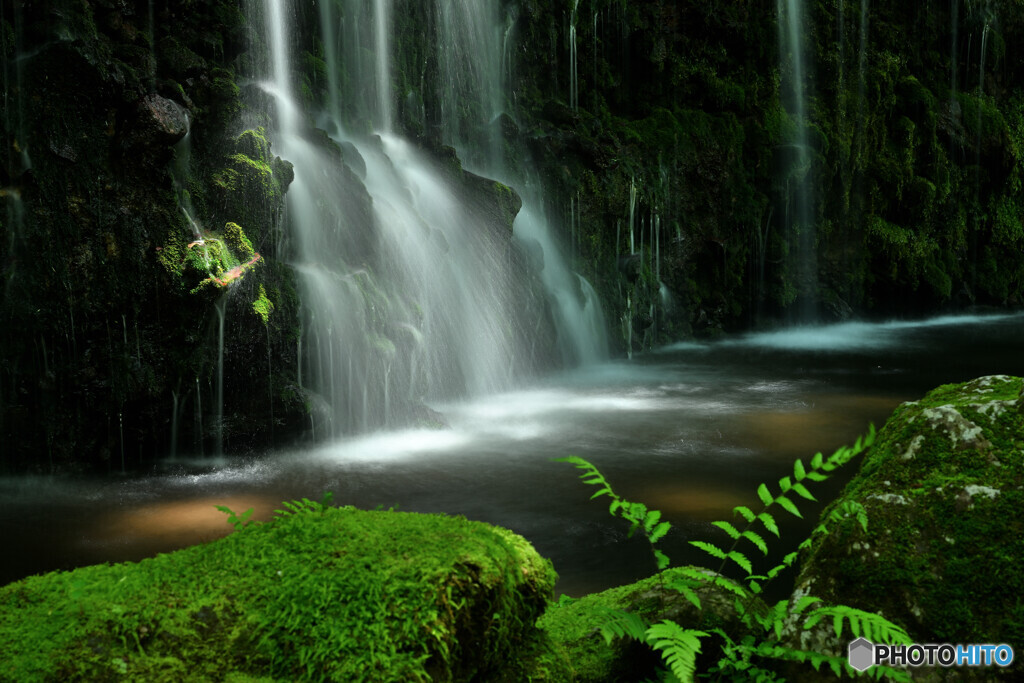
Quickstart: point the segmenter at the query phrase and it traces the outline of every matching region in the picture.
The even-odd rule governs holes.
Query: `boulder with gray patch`
[[[866,532],[853,517],[831,523],[804,555],[794,597],[813,595],[833,604],[844,604],[884,615],[904,628],[917,643],[1006,643],[1018,648],[1024,639],[1024,573],[1020,568],[1024,544],[1024,379],[991,375],[961,384],[940,386],[918,401],[902,404],[889,419],[855,477],[821,517],[851,501],[861,504],[869,517]],[[1007,668],[937,668],[912,670],[914,680],[1018,680],[1024,669],[1019,662]],[[830,628],[790,634],[807,647],[844,655],[852,633],[837,639]]]

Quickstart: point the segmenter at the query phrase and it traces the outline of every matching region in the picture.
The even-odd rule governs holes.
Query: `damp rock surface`
[[[869,519],[866,532],[852,516],[828,524],[828,533],[819,537],[804,556],[796,591],[880,614],[904,627],[916,643],[1006,643],[1017,648],[1024,639],[1024,580],[1017,569],[1024,550],[1024,433],[1024,379],[999,375],[938,387],[919,401],[902,404],[889,419],[859,470],[841,496],[824,511],[822,519],[849,502],[862,505]],[[914,680],[983,680],[1019,678],[1023,669],[1018,662],[1008,669],[933,669],[917,671]],[[835,639],[826,645],[844,653],[847,639]],[[805,632],[804,638],[821,636]]]

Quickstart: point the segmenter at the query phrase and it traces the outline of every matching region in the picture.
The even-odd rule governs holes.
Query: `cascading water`
[[[577,33],[576,29],[579,0],[574,0],[570,18],[569,38],[570,48],[569,66],[570,70],[569,79],[570,85],[569,102],[570,108],[574,111],[578,110],[579,105],[578,84],[578,76]]]
[[[321,435],[335,436],[433,417],[423,401],[498,391],[535,367],[535,332],[543,317],[523,304],[524,283],[508,236],[481,205],[481,191],[491,198],[513,195],[500,183],[463,173],[442,160],[435,160],[391,131],[393,119],[390,2],[378,0],[369,11],[364,2],[321,5],[324,52],[329,61],[326,107],[317,122],[338,144],[342,151],[319,136],[295,101],[285,1],[267,0],[260,10],[272,59],[260,85],[275,101],[276,115],[272,135],[275,151],[294,165],[294,177],[285,199],[290,259],[299,278],[303,313],[299,380],[313,408],[312,430]],[[484,94],[470,103],[470,112],[493,118],[499,101],[486,91],[487,78],[502,71],[502,23],[482,21],[483,13],[443,4],[437,7],[438,31],[468,36],[467,41],[439,41],[438,62],[456,83],[450,92],[479,91]],[[545,256],[544,280],[564,278],[563,290],[576,292],[576,302],[563,307],[584,311],[594,292]],[[456,141],[481,142],[472,123],[453,111],[442,115],[442,129]],[[589,337],[598,333],[556,310],[555,319]],[[486,143],[475,154],[481,166],[495,153]],[[578,347],[577,359],[596,359],[600,352]],[[352,102],[354,82],[364,101]],[[533,235],[547,255],[548,244]]]
[[[783,102],[795,123],[796,136],[792,143],[792,161],[783,169],[785,192],[785,234],[790,243],[791,261],[788,265],[797,288],[798,298],[797,317],[806,320],[814,317],[813,308],[817,287],[816,230],[813,218],[812,158],[807,132],[805,80],[806,76],[803,34],[805,25],[805,10],[803,0],[777,0],[780,65],[784,80]]]

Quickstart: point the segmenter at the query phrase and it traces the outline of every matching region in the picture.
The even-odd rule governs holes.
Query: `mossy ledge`
[[[1018,649],[1024,640],[1024,579],[1018,569],[1024,549],[1024,378],[997,375],[938,387],[919,400],[902,404],[890,417],[856,475],[839,498],[824,511],[822,519],[849,502],[862,505],[868,520],[866,531],[852,516],[828,524],[828,533],[818,537],[804,556],[793,599],[808,595],[878,613],[903,626],[917,643],[1008,643]],[[921,680],[1021,680],[1023,668],[1018,659],[1010,668],[933,670]],[[847,640],[837,639],[828,630],[799,633],[802,645],[821,651],[845,652]]]
[[[510,531],[459,517],[361,510],[350,508],[313,509],[242,528],[224,539],[134,563],[94,566],[28,578],[0,589],[0,680],[35,681],[80,680],[211,681],[233,680],[422,681],[521,680],[520,657],[537,641],[535,623],[550,597],[556,574],[525,540]]]

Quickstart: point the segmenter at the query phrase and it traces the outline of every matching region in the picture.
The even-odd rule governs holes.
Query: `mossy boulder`
[[[852,516],[828,524],[828,533],[817,537],[803,561],[796,589],[798,595],[814,595],[827,601],[879,613],[902,626],[917,643],[1007,643],[1017,647],[1024,641],[1024,580],[1018,568],[1024,553],[1024,525],[1020,513],[1024,502],[1024,379],[991,375],[961,384],[939,386],[919,401],[902,404],[889,419],[860,469],[841,496],[823,512],[823,519],[850,502],[862,505],[867,515],[867,530]],[[1001,676],[1018,679],[1024,668],[1018,663],[1007,669],[937,669],[919,672],[921,680],[990,680]],[[845,653],[846,640],[814,644]],[[824,633],[806,632],[803,639],[827,639]]]
[[[456,517],[308,506],[300,512],[240,529],[224,539],[135,563],[95,566],[29,578],[0,588],[0,680],[247,680],[414,681],[515,680],[521,653],[536,641],[535,623],[550,595],[556,574],[525,540],[507,530]]]
[[[623,610],[635,613],[648,623],[656,623],[667,619],[687,628],[711,629],[719,628],[737,638],[746,631],[735,608],[735,595],[716,586],[710,581],[693,589],[701,602],[702,609],[698,609],[678,591],[670,587],[671,583],[685,577],[682,568],[672,568],[638,582],[610,589],[551,607],[537,624],[546,633],[551,647],[550,661],[561,661],[568,667],[563,679],[579,683],[652,680],[659,667],[663,665],[660,655],[645,644],[620,638],[607,645],[599,627],[607,621],[608,610]],[[705,651],[699,658],[698,670],[705,670],[714,660]],[[763,601],[754,597],[756,603],[748,608],[766,612]],[[711,578],[715,574],[709,570],[701,570]]]

